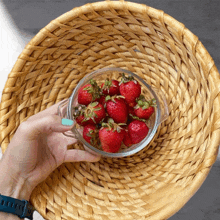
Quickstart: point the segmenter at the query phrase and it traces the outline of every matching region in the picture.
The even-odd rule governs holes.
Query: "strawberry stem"
[[[101,90],[96,81],[92,79],[90,81],[91,87],[89,86],[84,88],[83,90],[87,90],[88,92],[88,93],[92,94],[92,99],[93,101],[99,98],[100,98]]]
[[[129,114],[133,119],[138,120],[143,122],[147,122],[146,121],[145,119],[142,119],[137,116],[135,116],[131,114]]]
[[[119,99],[122,98],[124,99],[125,97],[121,95],[116,95],[112,96],[108,95],[109,96],[106,96],[105,100],[106,102],[110,100],[114,102],[115,103],[116,103],[115,98]]]
[[[146,101],[145,97],[142,95],[140,95],[136,100],[137,105],[134,107],[135,109],[142,108],[144,110],[149,108],[150,106],[155,107],[156,107],[156,102],[155,98],[152,99],[148,101]]]
[[[98,118],[98,115],[94,112],[97,111],[101,110],[101,107],[95,107],[100,103],[96,102],[92,102],[94,103],[90,103],[84,111],[84,117],[83,121],[87,121],[91,119],[92,119],[94,123],[96,123],[95,118]]]
[[[135,84],[137,84],[137,82],[132,75],[130,75],[126,77],[124,73],[122,73],[122,77],[120,82],[119,85],[123,84],[121,83],[126,83],[130,81],[134,81]]]
[[[113,128],[113,131],[117,131],[119,134],[123,128],[119,126],[122,125],[127,125],[125,123],[121,123],[119,124],[115,123],[113,119],[111,118],[109,118],[107,123],[103,122],[102,125],[102,127],[106,127],[109,129],[107,130],[112,130]]]
[[[81,105],[74,107],[74,111],[75,110],[73,114],[73,117],[76,118],[81,115],[83,115],[86,108],[86,106],[84,105]]]

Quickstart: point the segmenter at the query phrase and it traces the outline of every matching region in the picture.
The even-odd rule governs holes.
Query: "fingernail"
[[[72,126],[74,122],[72,120],[68,119],[64,119],[66,118],[62,119],[62,125],[68,126]]]

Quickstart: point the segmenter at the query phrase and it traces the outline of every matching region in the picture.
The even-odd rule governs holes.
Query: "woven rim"
[[[128,158],[116,159],[105,158],[96,163],[66,163],[58,168],[41,184],[32,193],[31,202],[45,219],[101,219],[105,220],[116,219],[166,219],[178,211],[191,197],[199,188],[207,176],[211,167],[216,160],[218,147],[220,140],[220,119],[219,110],[220,102],[219,87],[220,83],[219,74],[213,60],[197,37],[193,34],[180,23],[162,11],[143,5],[127,2],[114,2],[109,1],[89,4],[76,8],[52,21],[33,38],[22,52],[9,75],[3,92],[0,113],[1,137],[1,144],[3,153],[20,123],[32,115],[71,95],[72,91],[83,76],[91,71],[109,66],[127,69],[139,75],[150,85],[162,90],[167,99],[170,114],[168,120],[161,124],[161,128],[150,148]],[[81,144],[75,144],[72,148],[82,148]]]

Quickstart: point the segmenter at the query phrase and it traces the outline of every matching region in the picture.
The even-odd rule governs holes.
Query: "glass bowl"
[[[166,101],[164,96],[161,91],[155,88],[150,87],[144,80],[137,75],[127,70],[119,68],[103,68],[86,75],[77,85],[69,99],[64,100],[58,107],[58,113],[62,118],[66,118],[75,121],[73,116],[75,111],[75,107],[79,106],[78,101],[78,93],[80,88],[86,84],[90,82],[91,79],[95,80],[99,86],[104,82],[106,78],[120,80],[123,72],[127,76],[133,76],[135,80],[139,82],[141,86],[141,94],[143,94],[146,100],[155,99],[156,103],[155,111],[151,117],[146,122],[149,128],[149,131],[146,137],[139,143],[133,145],[129,147],[121,147],[117,153],[112,153],[106,152],[89,144],[82,136],[83,128],[76,123],[74,127],[69,131],[64,133],[64,135],[78,139],[84,146],[87,151],[94,154],[98,154],[105,157],[121,157],[130,156],[138,152],[148,145],[154,137],[161,122],[165,121],[168,116],[168,110]]]

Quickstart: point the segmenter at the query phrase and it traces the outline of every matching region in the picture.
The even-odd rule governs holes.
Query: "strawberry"
[[[140,142],[145,138],[148,133],[149,129],[146,124],[142,121],[136,120],[132,121],[128,126],[128,132],[131,138],[133,144],[136,144]]]
[[[124,133],[124,137],[123,141],[124,145],[127,145],[125,146],[130,147],[132,145],[132,141],[130,136],[127,130],[126,129]]]
[[[121,127],[115,123],[113,123],[109,122],[113,119],[109,119],[108,122],[109,123],[104,123],[103,122],[102,127],[99,131],[99,137],[101,144],[103,150],[107,152],[114,153],[118,152],[119,148],[120,149],[124,136],[124,132],[123,132]]]
[[[84,121],[88,122],[86,123],[89,124],[97,124],[103,120],[106,116],[106,113],[104,108],[103,105],[97,102],[92,102],[94,103],[90,103],[86,108],[83,115],[85,116]]]
[[[105,110],[102,104],[101,104],[97,102],[92,102],[94,103],[90,103],[87,107],[83,105],[81,105],[77,107],[75,107],[74,118],[75,118],[77,123],[82,126],[85,126],[89,124],[93,124],[93,125],[97,124],[103,120],[105,120],[104,119],[106,115]]]
[[[103,94],[112,96],[114,95],[118,95],[120,94],[119,87],[119,82],[116,80],[111,80],[107,79],[106,78],[105,83],[104,82],[101,86]]]
[[[133,119],[134,114],[135,116],[134,109],[134,108],[129,106],[128,107],[128,122],[131,122]]]
[[[127,103],[129,107],[135,107],[137,103],[135,102],[130,102],[132,103]]]
[[[105,95],[101,95],[100,100],[99,98],[99,103],[103,105],[105,108],[106,106],[106,101],[105,100],[106,96]]]
[[[127,106],[123,98],[120,97],[122,96],[112,96],[114,97],[107,96],[105,100],[107,101],[106,106],[106,110],[109,116],[117,123],[125,123],[127,120],[128,115],[128,111]]]
[[[78,103],[84,105],[88,105],[90,103],[95,101],[99,99],[100,95],[100,91],[101,91],[96,82],[97,81],[91,80],[90,79],[90,84],[87,84],[82,87],[79,89],[78,98]]]
[[[73,115],[77,123],[81,126],[86,126],[88,123],[88,121],[85,121],[84,113],[86,106],[82,105],[80,105],[74,108],[74,113]]]
[[[151,106],[146,109],[142,109],[141,107],[137,109],[135,109],[135,115],[139,117],[139,118],[148,119],[154,112],[154,107]]]
[[[120,94],[125,97],[126,102],[129,104],[134,105],[136,98],[138,98],[140,96],[141,92],[141,87],[139,83],[139,82],[135,81],[133,76],[126,77],[123,73],[123,75],[121,81],[119,84],[120,85],[119,90],[120,90]]]
[[[78,115],[80,116],[76,117],[76,122],[81,126],[86,126],[88,123],[88,121],[83,120],[85,119],[84,115]]]
[[[95,125],[87,125],[84,127],[83,134],[83,138],[90,144],[94,146],[95,145],[97,145],[98,141],[98,130]]]
[[[134,109],[135,109],[134,111],[135,115],[139,117],[140,118],[144,119],[148,119],[154,112],[155,111],[154,107],[156,106],[156,101],[157,100],[153,99],[149,101],[146,101],[142,95],[140,95],[140,96],[137,100],[137,104]]]
[[[129,114],[134,115],[135,115],[134,108],[129,106],[128,109],[128,114],[131,115]]]

